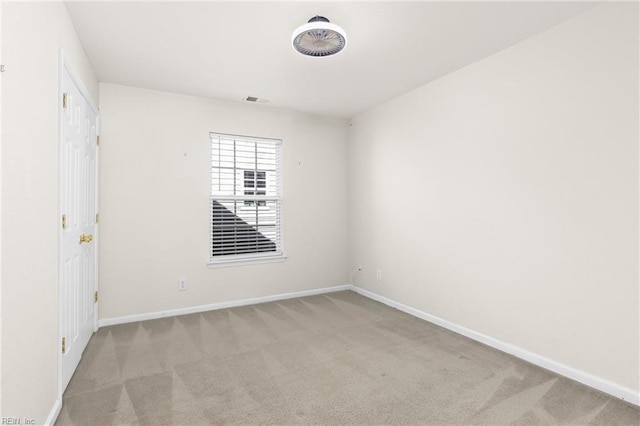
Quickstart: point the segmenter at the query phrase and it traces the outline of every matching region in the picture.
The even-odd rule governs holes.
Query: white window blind
[[[212,162],[211,175],[211,224],[210,263],[215,264],[283,256],[282,241],[281,198],[281,141],[277,140],[211,133]]]

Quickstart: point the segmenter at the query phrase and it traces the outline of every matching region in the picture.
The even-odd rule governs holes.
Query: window
[[[260,190],[257,188],[266,188],[266,172],[262,171],[244,170],[244,195],[266,195],[266,190]],[[255,204],[254,200],[245,200],[245,205],[248,206]],[[266,205],[266,201],[258,201],[258,205],[262,206]],[[247,188],[251,188],[248,191]]]
[[[211,133],[212,160],[211,191],[211,238],[209,264],[226,264],[232,262],[263,260],[283,257],[281,211],[281,140],[276,140]]]

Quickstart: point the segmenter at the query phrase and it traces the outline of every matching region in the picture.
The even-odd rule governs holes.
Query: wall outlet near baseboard
[[[179,279],[178,280],[178,285],[179,283],[178,290],[181,291],[186,291],[188,288],[188,283],[186,279],[182,278],[181,278]]]
[[[376,280],[382,280],[382,271],[381,269],[377,269],[376,272]]]

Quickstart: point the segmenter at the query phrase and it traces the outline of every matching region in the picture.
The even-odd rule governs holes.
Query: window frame
[[[210,167],[209,224],[209,240],[207,262],[207,266],[211,268],[278,262],[284,261],[287,257],[284,250],[283,203],[283,141],[279,139],[214,132],[209,132],[211,162]],[[213,196],[213,174],[216,169],[213,163],[213,159],[215,144],[222,139],[233,139],[234,143],[238,141],[256,143],[264,142],[275,146],[275,163],[276,195],[245,195],[245,182],[241,184],[242,195],[218,196]],[[268,201],[275,201],[276,207],[276,229],[277,237],[275,242],[277,251],[271,252],[259,252],[213,256],[214,232],[214,201],[219,203],[230,200],[241,203],[241,209],[265,209]],[[265,206],[257,205],[245,206],[243,202],[249,199],[259,201],[255,198],[264,199]],[[257,192],[257,182],[259,169],[254,169],[254,188],[246,188]],[[244,169],[238,168],[234,163],[234,173],[240,172],[244,176]],[[265,181],[265,192],[267,190]]]

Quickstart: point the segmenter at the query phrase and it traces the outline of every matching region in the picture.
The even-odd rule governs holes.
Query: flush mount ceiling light
[[[295,50],[304,55],[316,57],[321,57],[333,55],[343,50],[347,42],[346,34],[342,28],[330,22],[327,18],[319,16],[315,16],[308,21],[308,23],[301,26],[294,31],[292,35],[292,43]]]

